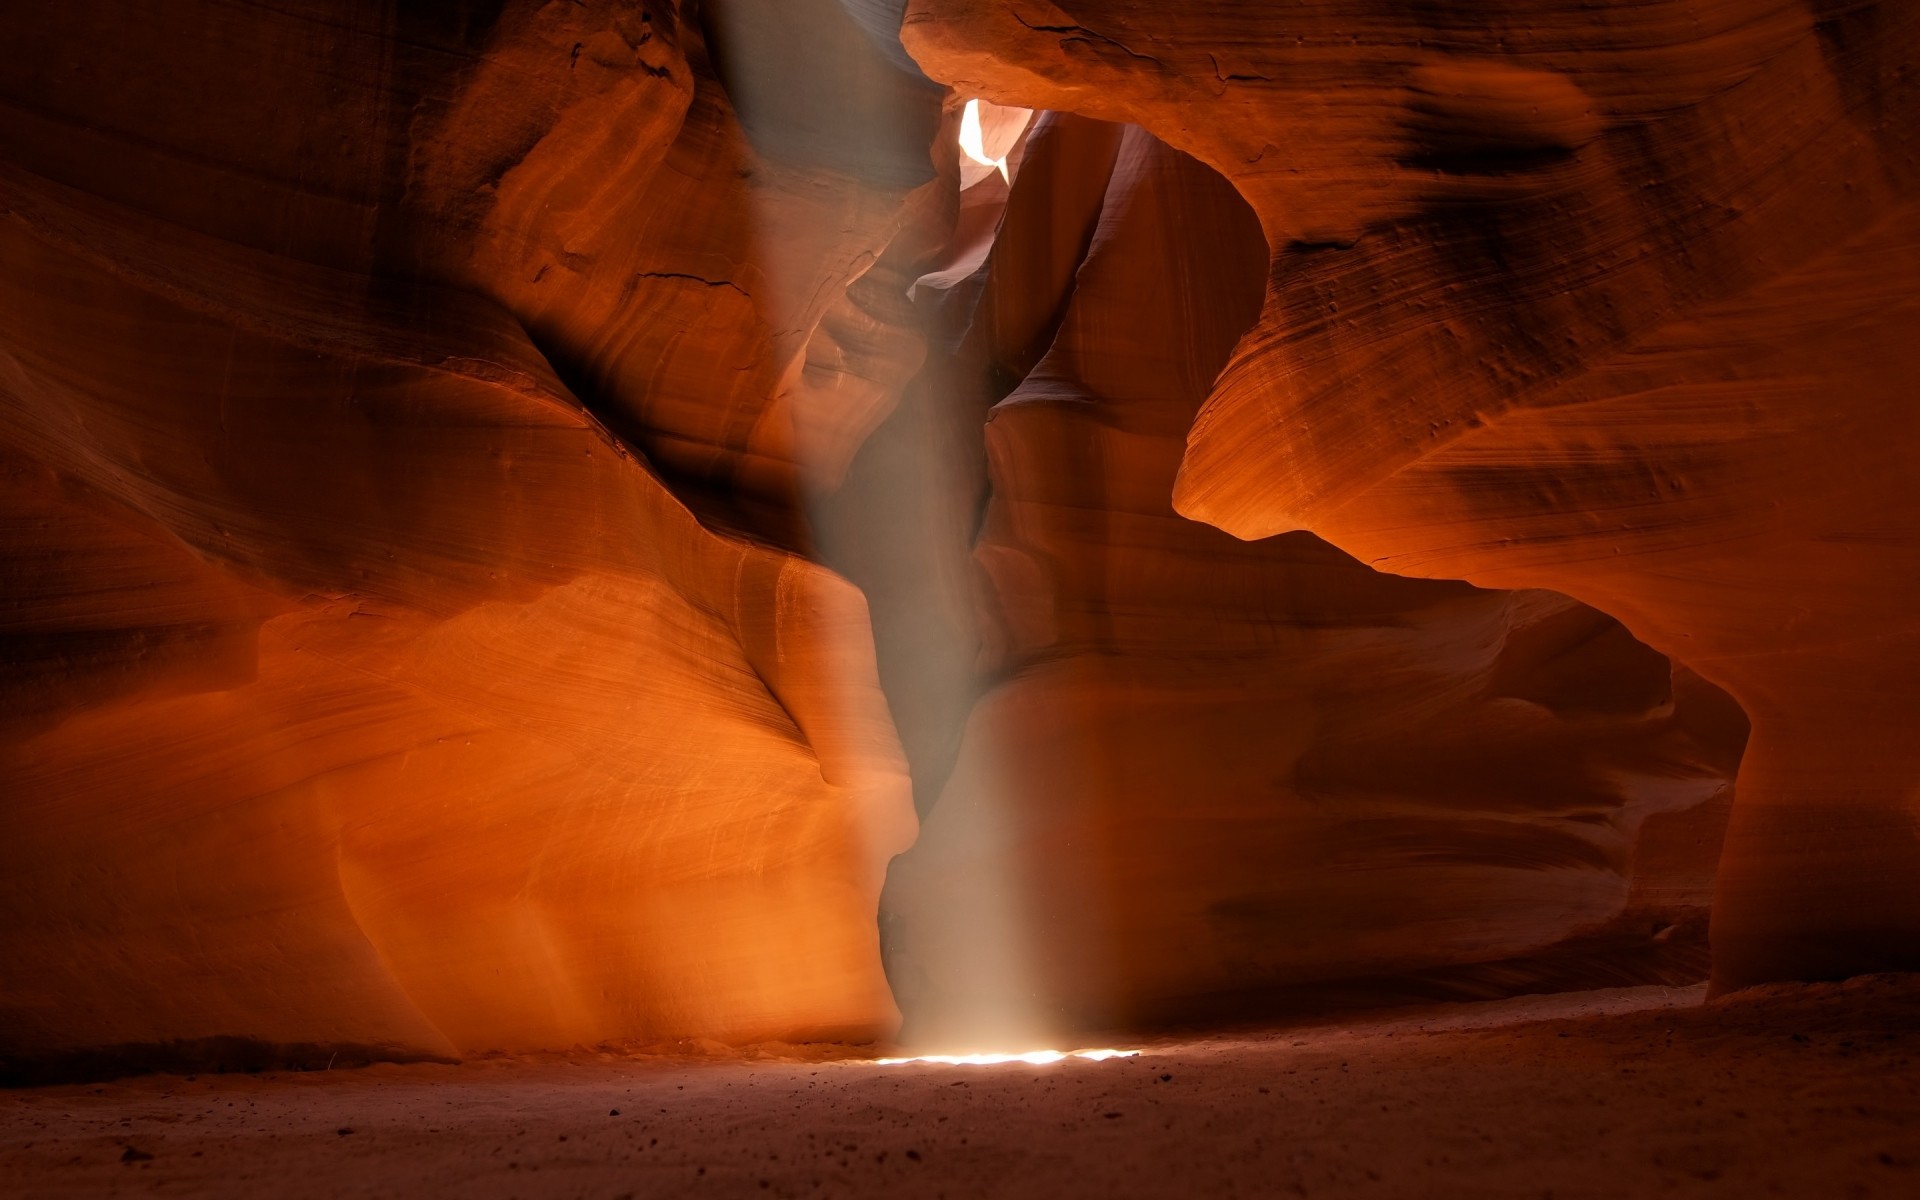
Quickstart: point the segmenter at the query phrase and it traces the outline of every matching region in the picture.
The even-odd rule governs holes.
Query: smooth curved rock
[[[1011,1044],[1068,1027],[1108,1029],[1274,1012],[1278,1006],[1698,979],[1703,973],[1706,902],[1745,722],[1711,686],[1688,678],[1673,687],[1667,661],[1606,617],[1551,592],[1498,592],[1384,576],[1302,533],[1247,543],[1176,515],[1170,502],[1187,430],[1220,367],[1260,310],[1262,237],[1252,212],[1219,175],[1140,130],[1047,117],[1026,149],[957,370],[972,372],[978,395],[1037,342],[1044,350],[988,418],[990,500],[974,554],[987,578],[995,685],[973,710],[955,768],[918,844],[895,864],[888,886],[890,972],[916,1039]]]
[[[749,472],[764,426],[788,475],[798,470],[780,378],[830,358],[834,311],[914,210],[900,189],[757,159],[706,71],[700,35],[665,4],[515,4],[436,7],[336,4],[141,14],[98,3],[8,15],[1,40],[0,439],[6,508],[4,725],[0,725],[0,1053],[12,1058],[229,1038],[419,1054],[701,1036],[732,1040],[885,1037],[898,1019],[879,967],[874,916],[884,863],[912,838],[908,780],[875,672],[865,602],[847,583],[800,558],[706,528],[610,427],[630,422],[664,466],[695,480]],[[740,234],[758,209],[784,214],[788,278],[738,289],[725,269],[772,270]],[[874,396],[817,385],[816,443],[874,422]]]
[[[946,235],[951,186],[935,173],[928,147],[943,119],[939,90],[886,64],[831,0],[814,0],[780,18],[803,27],[770,42],[763,2],[738,0],[702,10],[735,80],[763,80],[742,97],[755,119],[744,129],[698,32],[623,6],[528,5],[517,23],[503,19],[455,102],[420,126],[410,196],[429,271],[492,296],[516,315],[572,388],[709,522],[785,546],[804,546],[808,496],[837,486],[850,456],[887,414],[919,362],[920,342],[880,293],[903,293],[914,272],[896,261],[931,252]],[[885,270],[877,265],[896,237],[909,246]],[[808,89],[796,73],[810,70],[832,83]]]
[[[902,38],[931,76],[994,99],[1140,123],[1224,173],[1257,211],[1270,248],[1266,305],[1194,424],[1176,496],[1179,511],[1249,538],[1306,527],[1382,569],[1504,587],[1552,587],[1592,604],[1736,696],[1755,723],[1714,906],[1715,974],[1720,986],[1920,966],[1920,825],[1913,798],[1920,762],[1908,748],[1920,638],[1910,609],[1920,575],[1920,514],[1904,477],[1920,436],[1910,401],[1920,178],[1920,13],[1907,4],[1736,0],[1608,6],[1525,0],[1448,10],[1350,2],[1150,6],[1113,0],[913,0]]]
[[[242,1046],[251,1061],[412,1057],[674,1038],[871,1040],[896,1028],[875,921],[885,869],[929,810],[931,837],[898,867],[885,913],[903,997],[987,1015],[1042,995],[1051,1020],[1141,1023],[1255,1011],[1284,995],[1482,994],[1688,976],[1745,719],[1711,678],[1757,718],[1714,918],[1722,983],[1901,963],[1920,941],[1906,717],[1916,520],[1903,490],[1915,269],[1913,15],[1895,6],[1706,0],[1614,7],[1513,0],[1464,14],[1340,0],[1297,6],[914,0],[903,42],[953,93],[900,61],[885,0],[501,0],[129,6],[78,0],[0,15],[0,959],[0,1059],[177,1064]],[[973,95],[1055,110],[1007,149],[1007,176],[959,163],[961,104]],[[1370,563],[1451,583],[1381,575],[1293,528],[1311,528]]]

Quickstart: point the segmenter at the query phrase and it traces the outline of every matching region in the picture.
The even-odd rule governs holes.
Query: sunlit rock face
[[[1200,411],[1179,473],[1176,508],[1247,539],[1307,528],[1381,569],[1503,587],[1554,587],[1622,620],[1640,638],[1729,690],[1754,720],[1714,906],[1714,972],[1722,985],[1920,966],[1920,762],[1911,737],[1920,639],[1911,604],[1920,575],[1920,504],[1907,478],[1920,433],[1910,391],[1920,353],[1911,331],[1920,294],[1920,10],[1909,4],[1774,0],[1675,0],[1624,6],[1529,0],[1458,6],[1363,3],[1152,5],[1114,0],[912,0],[903,40],[933,76],[1001,102],[1064,109],[1142,125],[1222,172],[1255,209],[1268,245],[1263,310]]]
[[[865,602],[846,582],[775,545],[792,534],[805,471],[830,477],[892,400],[885,370],[911,375],[921,349],[888,325],[879,267],[916,222],[947,219],[924,135],[885,162],[841,162],[788,128],[768,147],[745,135],[714,75],[707,34],[667,3],[234,5],[210,2],[142,10],[88,2],[8,10],[0,33],[0,433],[6,669],[0,707],[0,1054],[15,1057],[218,1037],[433,1053],[695,1036],[738,1040],[883,1037],[898,1019],[879,966],[873,914],[885,861],[913,836],[905,768],[876,679]],[[939,92],[894,71],[851,25],[836,52],[873,58],[928,132],[940,119]]]
[[[1038,1034],[1058,1025],[1110,1028],[1276,1011],[1276,1006],[1698,979],[1705,973],[1706,903],[1744,725],[1730,701],[1633,639],[1616,621],[1551,592],[1495,592],[1379,574],[1305,533],[1247,542],[1175,514],[1171,498],[1188,428],[1220,367],[1260,310],[1264,243],[1254,214],[1220,175],[1139,129],[1049,116],[1027,143],[958,368],[972,371],[981,394],[1038,339],[1040,354],[987,420],[990,500],[974,554],[986,580],[996,685],[973,710],[957,765],[915,848],[896,864],[888,891],[893,976],[915,1036],[934,1042],[990,1039],[995,1021]],[[1043,241],[1068,257],[1057,270],[1027,250]]]
[[[875,1039],[898,1026],[875,923],[885,869],[930,813],[926,842],[898,865],[884,913],[899,996],[929,1024],[1041,1002],[1046,1018],[1116,1025],[1274,1012],[1282,996],[1464,995],[1698,976],[1699,928],[1746,722],[1711,677],[1759,716],[1716,920],[1728,980],[1886,964],[1912,924],[1905,739],[1910,502],[1889,483],[1911,444],[1898,394],[1911,293],[1909,15],[1890,6],[1505,4],[1435,29],[1435,6],[1110,5],[881,0],[312,0],[136,6],[77,0],[0,14],[0,1060],[190,1061],[236,1039],[302,1062],[674,1039]]]

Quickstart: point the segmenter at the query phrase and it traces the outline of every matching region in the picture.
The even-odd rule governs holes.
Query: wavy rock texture
[[[996,368],[1045,347],[987,424],[991,498],[976,551],[997,616],[999,685],[974,709],[952,778],[917,846],[895,865],[885,902],[897,926],[891,971],[917,1033],[936,1039],[978,1034],[982,1013],[1027,1020],[1106,1028],[1272,1010],[1276,1002],[1527,990],[1701,977],[1704,972],[1705,906],[1743,726],[1736,709],[1696,680],[1670,687],[1668,663],[1610,619],[1551,592],[1497,592],[1383,576],[1304,533],[1247,543],[1176,515],[1170,501],[1189,423],[1234,345],[1260,311],[1262,239],[1253,213],[1221,176],[1138,129],[1050,117],[1026,146],[965,358],[986,393]],[[991,915],[1000,907],[1024,944],[1005,962]]]
[[[1920,761],[1905,730],[1920,707],[1912,598],[1920,578],[1920,513],[1905,474],[1920,437],[1911,397],[1920,216],[1920,9],[1894,1],[1677,0],[1622,6],[1517,0],[1459,8],[1338,0],[1280,6],[1245,1],[1171,7],[1115,0],[912,0],[903,40],[932,76],[993,99],[1139,123],[1224,173],[1257,212],[1269,247],[1265,307],[1199,414],[1180,472],[1178,510],[1248,538],[1305,527],[1382,569],[1504,587],[1552,587],[1593,605],[1733,694],[1754,720],[1713,913],[1714,970],[1719,986],[1920,966]]]
[[[1906,605],[1915,521],[1891,479],[1912,441],[1900,395],[1914,262],[1908,14],[1889,5],[1502,3],[1451,26],[1429,6],[914,2],[907,45],[960,93],[915,74],[892,37],[900,0],[193,1],[152,13],[78,0],[0,16],[0,933],[0,1058],[114,1062],[442,1055],[611,1041],[877,1038],[897,1025],[874,922],[886,866],[930,811],[930,837],[895,873],[886,910],[897,984],[927,1025],[1024,1004],[1082,1024],[1241,1014],[1282,994],[1473,994],[1697,975],[1703,905],[1745,722],[1722,693],[1626,632],[1734,691],[1759,721],[1717,909],[1717,962],[1727,982],[1890,962],[1910,930]],[[957,100],[971,92],[1057,110],[961,195]],[[1519,591],[1377,575],[1296,526],[1387,567]]]
[[[910,276],[907,226],[949,219],[922,132],[882,161],[832,161],[833,146],[782,127],[756,146],[717,85],[703,32],[666,3],[241,5],[209,1],[160,13],[90,2],[8,13],[0,41],[0,459],[4,467],[5,686],[0,738],[0,1053],[13,1057],[224,1038],[427,1054],[666,1037],[871,1039],[898,1021],[878,961],[874,914],[883,867],[914,829],[904,765],[876,677],[865,602],[844,580],[766,544],[797,526],[799,476],[831,476],[893,400],[876,355],[911,375],[920,347],[887,325],[884,297]],[[892,71],[850,23],[834,53],[865,55],[915,129],[940,121],[938,91]],[[708,515],[761,532],[756,543],[710,531],[662,483],[663,474],[697,501],[708,484],[743,500]]]
[[[416,121],[415,194],[433,228],[434,270],[495,298],[519,317],[562,374],[710,521],[790,546],[805,543],[804,500],[839,485],[853,452],[884,418],[920,361],[918,336],[900,323],[913,263],[945,239],[949,188],[937,185],[928,152],[941,119],[939,90],[886,64],[833,0],[727,0],[703,8],[727,86],[719,87],[703,41],[628,5],[531,5],[517,21],[503,20],[455,104],[427,107]]]

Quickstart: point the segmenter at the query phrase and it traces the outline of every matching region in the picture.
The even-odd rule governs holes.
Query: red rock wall
[[[1269,247],[1265,308],[1197,417],[1175,492],[1179,511],[1248,538],[1305,528],[1383,569],[1500,587],[1554,587],[1621,619],[1642,639],[1731,691],[1755,723],[1714,907],[1715,974],[1722,986],[1920,965],[1920,861],[1910,724],[1920,647],[1909,611],[1920,572],[1920,525],[1905,466],[1920,436],[1913,409],[1916,191],[1920,186],[1920,11],[1910,4],[1769,0],[1672,0],[1624,7],[1521,0],[1454,8],[1341,0],[1302,4],[1153,5],[1116,0],[912,0],[905,43],[934,76],[995,99],[1139,123],[1224,173],[1258,213]]]
[[[1139,129],[1050,117],[1027,143],[966,343],[950,365],[987,397],[1012,363],[1027,370],[987,418],[990,498],[974,554],[987,580],[996,684],[973,709],[955,769],[915,848],[894,865],[886,901],[897,928],[890,971],[916,1033],[936,1040],[987,1036],[995,1023],[1108,1027],[1275,1012],[1275,1006],[1697,979],[1703,973],[1706,896],[1742,732],[1739,713],[1704,683],[1671,684],[1668,663],[1609,618],[1550,592],[1502,592],[1383,576],[1304,533],[1245,542],[1175,514],[1171,498],[1188,428],[1222,364],[1260,311],[1263,239],[1254,214],[1220,175]]]
[[[913,834],[906,775],[876,676],[863,598],[837,576],[764,543],[799,525],[793,478],[812,438],[820,471],[891,397],[834,382],[848,286],[920,212],[906,183],[764,154],[745,138],[713,76],[701,31],[667,3],[244,6],[213,1],[146,12],[86,2],[8,15],[1,40],[0,453],[6,464],[4,727],[0,727],[0,1052],[18,1054],[220,1037],[439,1053],[630,1039],[876,1037],[898,1020],[878,964],[873,913],[884,864]],[[704,528],[662,477],[698,501],[705,485],[745,498],[719,515],[766,534],[755,544]],[[937,232],[945,189],[927,185]]]
[[[1909,520],[1892,479],[1904,452],[1912,18],[1893,6],[1662,3],[1621,10],[1517,0],[1461,22],[1402,5],[1186,6],[915,0],[907,43],[957,94],[897,69],[871,6],[819,0],[188,3],[149,11],[83,0],[0,15],[0,961],[0,1057],[121,1054],[224,1038],[365,1056],[676,1039],[875,1038],[897,1027],[874,926],[884,870],[929,810],[930,837],[897,871],[887,910],[901,993],[928,1015],[1003,1002],[953,929],[999,931],[1024,980],[1075,1021],[1149,1022],[1237,1012],[1307,986],[1470,994],[1687,975],[1743,720],[1697,669],[1757,714],[1715,932],[1726,981],[1900,962],[1911,827],[1901,746]],[[1063,111],[959,197],[955,102],[972,91]],[[1391,569],[1559,596],[1380,576],[1299,529]]]

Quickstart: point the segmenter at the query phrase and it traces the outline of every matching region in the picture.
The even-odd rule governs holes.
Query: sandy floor
[[[164,1077],[0,1093],[0,1194],[17,1197],[128,1194],[264,1196],[796,1196],[862,1193],[893,1197],[1253,1195],[1336,1197],[1920,1196],[1920,977],[1883,977],[1699,1004],[1699,992],[1648,989],[1431,1009],[1364,1023],[1156,1045],[1132,1060],[984,1067],[781,1061],[501,1061],[262,1076]]]

